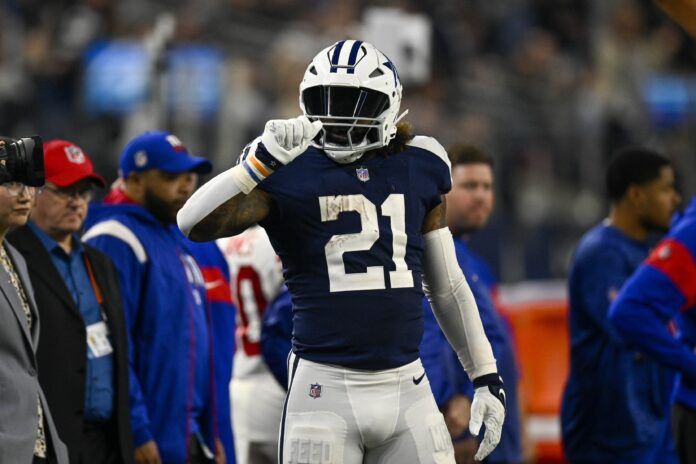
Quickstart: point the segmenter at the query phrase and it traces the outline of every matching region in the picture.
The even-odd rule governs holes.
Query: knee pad
[[[405,418],[408,428],[412,431],[417,451],[421,462],[446,463],[453,462],[453,447],[451,438],[443,417],[432,398],[424,398],[412,404],[405,412]]]
[[[343,464],[344,449],[347,432],[347,425],[344,419],[336,414],[329,412],[312,412],[310,413],[289,413],[286,418],[284,444],[283,442],[283,457],[284,463],[297,464]]]

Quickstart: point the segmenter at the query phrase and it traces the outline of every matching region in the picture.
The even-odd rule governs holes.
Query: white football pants
[[[237,464],[273,464],[277,461],[278,447],[278,433],[285,396],[285,392],[272,375],[267,373],[232,380],[230,387],[232,421],[236,460]]]
[[[443,418],[436,405],[420,359],[398,368],[379,371],[364,371],[316,363],[299,358],[292,354],[289,359],[289,390],[281,423],[279,447],[279,464],[455,464],[452,443]]]

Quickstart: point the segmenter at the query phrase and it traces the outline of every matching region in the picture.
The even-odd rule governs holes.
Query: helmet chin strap
[[[324,150],[327,155],[334,161],[341,164],[348,164],[353,162],[360,158],[364,153],[364,151],[352,152],[340,151]]]
[[[359,146],[356,146],[356,151],[342,150],[332,150],[328,147],[323,148],[326,154],[334,161],[341,164],[348,164],[360,158],[366,151]],[[365,146],[368,142],[364,141],[359,144]]]
[[[409,110],[410,109],[406,109],[395,119],[394,123],[395,127],[399,122],[402,119],[408,114]]]
[[[324,148],[324,152],[334,161],[341,164],[348,164],[353,162],[360,158],[365,152],[364,150],[360,151],[353,152],[342,150],[332,150]],[[407,115],[410,109],[405,109],[394,121],[394,128],[397,123]],[[322,147],[314,143],[312,144],[318,148],[322,148]]]

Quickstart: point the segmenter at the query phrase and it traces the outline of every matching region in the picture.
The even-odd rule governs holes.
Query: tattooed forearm
[[[437,206],[430,211],[425,217],[422,229],[422,233],[425,234],[431,231],[436,230],[443,228],[447,226],[446,219],[446,205],[445,196],[442,196],[442,203]]]
[[[261,190],[255,189],[247,195],[239,194],[222,204],[201,221],[191,230],[190,238],[195,241],[206,241],[238,234],[265,218],[269,214],[271,197]]]
[[[226,208],[223,212],[227,217],[224,232],[228,235],[234,235],[240,233],[246,229],[262,220],[269,214],[271,197],[263,191],[256,189],[238,201],[233,205]],[[221,208],[226,207],[223,204]]]

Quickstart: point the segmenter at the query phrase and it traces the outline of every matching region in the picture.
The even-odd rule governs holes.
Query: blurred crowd
[[[695,193],[696,165],[693,160],[696,83],[692,78],[695,48],[692,40],[646,0],[583,1],[579,0],[437,1],[389,0],[369,2],[354,0],[210,0],[184,1],[148,0],[10,0],[3,3],[0,30],[0,133],[10,135],[41,134],[44,138],[69,137],[91,154],[100,170],[116,177],[118,155],[126,140],[146,129],[160,128],[176,132],[193,152],[210,158],[219,171],[231,165],[246,142],[259,133],[266,119],[299,115],[298,83],[311,56],[341,37],[367,37],[394,59],[405,85],[402,107],[412,110],[407,117],[417,133],[433,135],[445,145],[463,141],[484,147],[494,155],[499,203],[491,225],[472,239],[504,281],[565,276],[571,252],[581,233],[607,213],[602,177],[611,151],[634,142],[660,149],[673,159],[685,196]],[[140,60],[109,68],[113,80],[93,80],[105,44],[140,46]],[[138,79],[144,87],[126,104],[108,106],[104,92]]]

